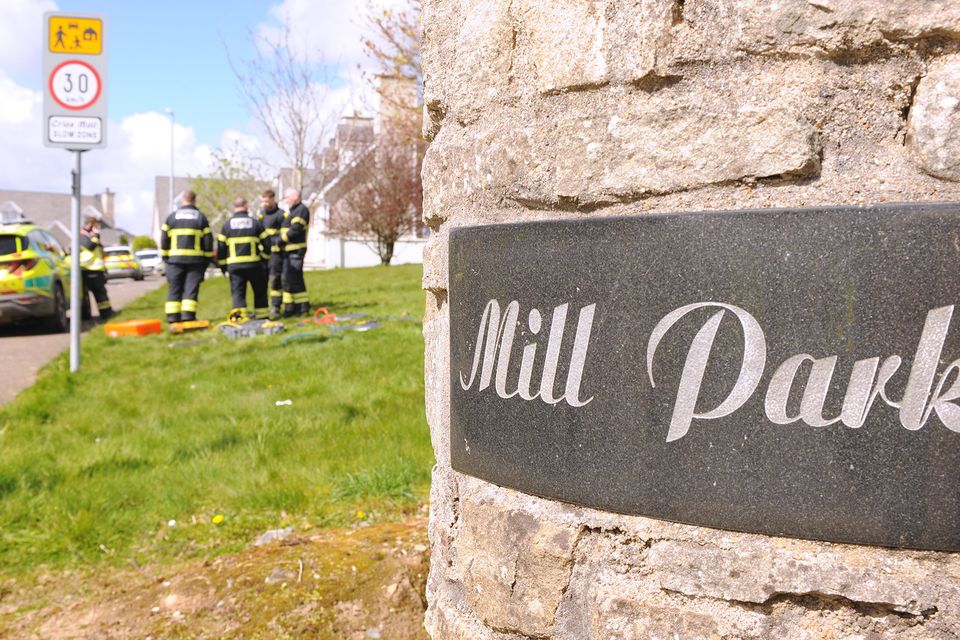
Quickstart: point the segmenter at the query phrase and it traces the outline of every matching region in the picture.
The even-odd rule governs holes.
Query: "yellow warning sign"
[[[53,53],[59,53],[89,55],[98,55],[102,53],[103,45],[102,20],[93,18],[78,18],[66,16],[50,16],[48,27],[49,50]]]

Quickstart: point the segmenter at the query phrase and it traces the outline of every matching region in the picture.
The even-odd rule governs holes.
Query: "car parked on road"
[[[106,276],[107,280],[119,278],[128,277],[138,281],[143,280],[144,276],[142,266],[130,247],[125,245],[105,247],[104,252],[106,271]]]
[[[164,271],[164,265],[159,250],[155,249],[144,249],[134,252],[140,262],[144,274],[155,273],[163,275]]]
[[[33,224],[21,217],[14,222],[0,222],[0,325],[30,319],[42,322],[51,331],[64,332],[70,329],[68,316],[70,284],[70,266],[66,253],[55,237],[44,229]]]

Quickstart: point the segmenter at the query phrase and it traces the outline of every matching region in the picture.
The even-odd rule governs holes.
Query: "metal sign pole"
[[[74,150],[76,167],[72,173],[71,240],[71,272],[70,367],[71,373],[78,372],[80,364],[80,340],[82,308],[82,277],[80,265],[80,231],[81,179],[81,164],[82,150]]]
[[[44,99],[43,106],[43,142],[46,147],[64,148],[75,154],[75,168],[72,173],[70,280],[70,373],[78,372],[80,365],[80,339],[84,293],[80,260],[81,202],[81,160],[83,151],[105,147],[108,126],[107,113],[107,20],[105,15],[67,12],[46,12],[43,17],[42,46]]]

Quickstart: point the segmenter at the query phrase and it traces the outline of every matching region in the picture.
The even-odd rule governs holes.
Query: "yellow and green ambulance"
[[[0,224],[0,325],[26,320],[42,322],[48,330],[65,333],[69,328],[68,318],[70,283],[70,267],[66,253],[56,238],[46,230],[28,222],[19,222],[10,224]]]

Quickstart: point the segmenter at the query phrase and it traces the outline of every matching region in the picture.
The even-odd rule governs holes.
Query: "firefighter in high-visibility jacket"
[[[106,270],[103,249],[100,237],[100,224],[97,218],[91,216],[86,218],[80,232],[80,262],[84,292],[84,301],[88,300],[87,291],[92,293],[97,304],[100,320],[105,321],[113,315],[112,307],[107,293],[106,282]],[[89,310],[83,316],[90,317]]]
[[[280,310],[282,302],[283,262],[284,243],[280,239],[281,224],[284,216],[284,211],[278,207],[275,191],[268,189],[263,192],[261,198],[262,209],[257,218],[262,224],[267,235],[265,247],[269,256],[267,265],[268,275],[268,289],[270,308],[269,315],[272,320],[280,316]]]
[[[304,259],[307,246],[307,236],[310,214],[309,209],[302,203],[300,191],[291,188],[286,190],[284,198],[289,208],[281,223],[280,239],[284,244],[283,300],[284,306],[284,316],[302,315],[310,313],[309,300],[303,275]]]
[[[234,213],[224,224],[217,238],[216,258],[220,268],[229,274],[233,308],[229,316],[246,315],[246,291],[248,283],[253,290],[254,304],[253,318],[268,318],[267,276],[264,266],[269,257],[264,246],[268,236],[259,220],[249,215],[247,208],[247,201],[243,198],[237,198],[234,202]]]
[[[165,307],[165,313],[168,323],[195,320],[200,286],[206,269],[213,257],[213,238],[207,218],[196,207],[196,194],[192,191],[185,191],[182,197],[181,206],[169,215],[161,228],[161,256],[166,265],[166,276],[169,287],[168,297]]]

